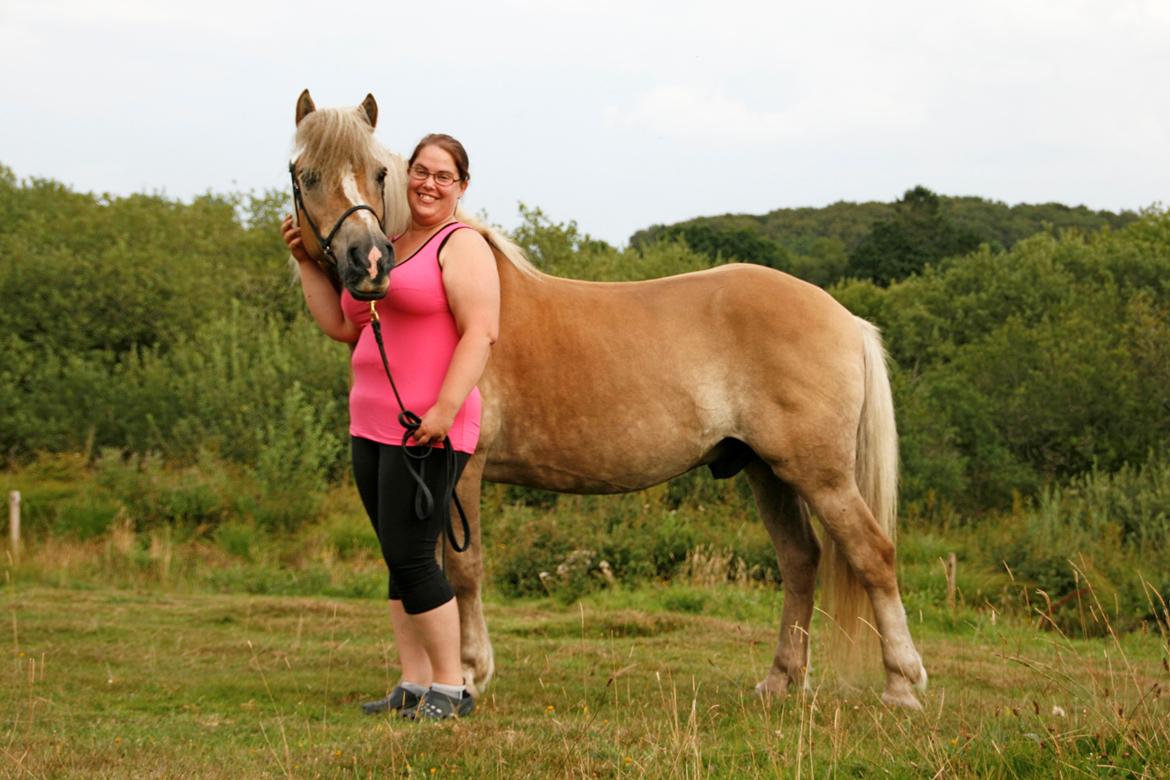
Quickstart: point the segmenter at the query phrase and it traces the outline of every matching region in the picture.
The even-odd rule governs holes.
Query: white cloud
[[[753,110],[740,101],[699,89],[676,85],[652,88],[641,94],[631,107],[624,109],[612,106],[606,109],[606,119],[610,126],[625,129],[640,129],[655,134],[698,139],[704,141],[724,139],[755,139],[779,136],[791,131],[791,120],[782,112]]]
[[[23,176],[47,176],[99,191],[165,190],[181,197],[211,189],[281,186],[295,98],[308,85],[319,105],[354,105],[369,90],[381,104],[380,137],[401,150],[432,129],[449,130],[468,142],[478,172],[472,198],[505,222],[517,199],[537,205],[606,239],[620,241],[634,229],[670,217],[896,195],[916,183],[1010,200],[1041,197],[1113,208],[1166,200],[1165,172],[1170,162],[1170,96],[1161,83],[1170,67],[1170,0],[827,0],[823,2],[711,0],[447,0],[439,6],[378,0],[348,0],[333,16],[316,0],[202,0],[197,4],[151,0],[0,0],[0,71],[18,76],[0,80],[0,161]],[[615,199],[615,190],[645,197]]]
[[[644,131],[653,135],[705,143],[805,141],[820,137],[857,133],[895,131],[915,127],[923,121],[925,111],[921,105],[877,90],[860,90],[844,88],[827,93],[794,97],[787,107],[757,107],[704,87],[673,84],[652,88],[642,93],[628,106],[609,106],[605,112],[606,122],[612,128]]]
[[[243,30],[253,30],[262,24],[275,25],[297,13],[296,3],[279,3],[274,0],[250,0],[246,3],[235,0],[203,0],[197,3],[162,0],[27,0],[6,0],[6,12],[12,20],[31,25],[64,25],[94,29],[109,28],[145,28],[153,30],[216,30],[227,35]]]

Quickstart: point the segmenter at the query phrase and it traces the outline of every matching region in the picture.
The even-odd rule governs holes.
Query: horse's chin
[[[364,302],[381,300],[385,297],[388,288],[384,288],[379,290],[357,290],[351,287],[346,288],[355,300]]]

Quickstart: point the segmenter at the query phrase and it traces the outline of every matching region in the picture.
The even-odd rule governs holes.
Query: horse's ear
[[[315,105],[307,88],[300,95],[297,101],[296,110],[296,125],[299,126],[304,117],[316,110]]]
[[[372,94],[367,94],[360,107],[364,112],[368,122],[372,128],[376,127],[376,123],[378,114],[378,108],[375,100]]]

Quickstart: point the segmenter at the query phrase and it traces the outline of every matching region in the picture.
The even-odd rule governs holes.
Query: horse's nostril
[[[349,268],[347,274],[355,278],[361,277],[375,279],[382,274],[386,266],[386,252],[389,248],[384,249],[374,244],[367,244],[363,246],[359,244],[349,247],[346,253],[346,257]]]
[[[347,259],[352,267],[359,268],[363,267],[363,260],[359,248],[356,246],[350,246],[347,251]]]

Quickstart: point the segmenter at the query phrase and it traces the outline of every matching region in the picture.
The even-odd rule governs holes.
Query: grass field
[[[1102,639],[1072,639],[987,610],[912,609],[912,627],[932,677],[922,713],[891,711],[880,704],[878,685],[849,689],[829,681],[815,649],[813,692],[767,701],[751,693],[770,661],[781,594],[756,586],[685,587],[664,585],[600,593],[568,607],[548,600],[488,603],[488,616],[496,651],[498,676],[473,717],[455,723],[421,724],[361,715],[357,704],[386,690],[396,679],[392,650],[386,643],[384,605],[376,599],[238,595],[92,584],[82,588],[23,584],[11,571],[3,593],[8,659],[0,676],[0,777],[613,777],[954,777],[1170,777],[1170,674],[1165,636],[1144,632]]]

